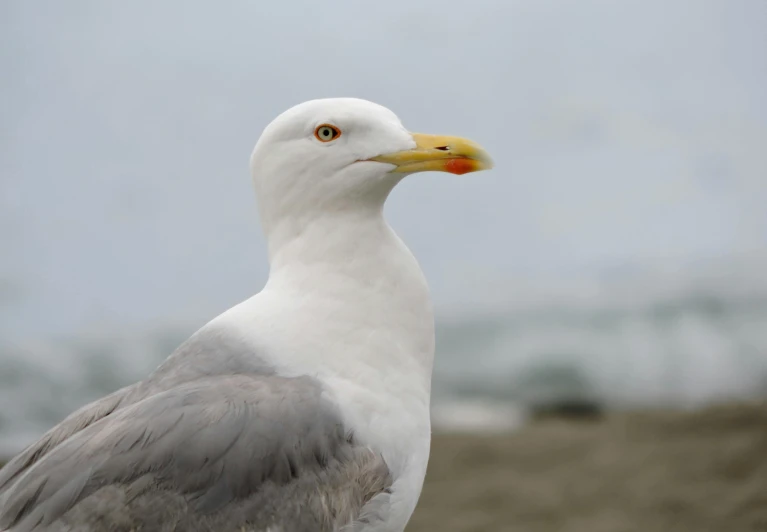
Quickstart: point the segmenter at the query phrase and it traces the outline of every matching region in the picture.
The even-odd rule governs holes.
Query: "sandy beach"
[[[767,404],[741,404],[717,406],[687,413],[665,411],[606,414],[603,418],[586,420],[547,419],[534,422],[511,434],[486,436],[437,434],[433,439],[431,459],[423,493],[407,532],[441,531],[450,532],[502,531],[507,532],[716,532],[767,531]]]

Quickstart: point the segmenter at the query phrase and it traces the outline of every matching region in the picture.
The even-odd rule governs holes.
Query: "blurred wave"
[[[767,392],[767,298],[757,297],[732,300],[701,294],[662,302],[631,310],[606,307],[586,310],[560,309],[525,311],[445,323],[438,330],[439,360],[435,376],[435,395],[444,396],[488,397],[532,405],[556,401],[593,400],[615,407],[671,405],[696,406],[709,401],[748,397]]]

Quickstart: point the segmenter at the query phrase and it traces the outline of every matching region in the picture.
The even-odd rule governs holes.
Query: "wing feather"
[[[52,524],[81,502],[105,487],[120,486],[137,494],[162,491],[183,497],[187,512],[206,517],[249,500],[266,485],[279,487],[300,481],[314,481],[311,490],[322,493],[322,482],[328,483],[328,469],[336,473],[351,464],[358,467],[360,451],[345,430],[337,408],[323,397],[320,384],[309,377],[241,376],[211,377],[184,384],[151,396],[119,410],[89,425],[52,449],[21,475],[7,490],[5,504],[0,512],[0,529],[12,527],[14,531],[26,532]],[[381,480],[373,484],[373,493],[356,498],[357,508],[346,508],[347,515],[359,514],[363,504],[388,484],[388,469],[381,475]],[[370,478],[350,478],[354,493],[367,490]],[[235,520],[250,522],[248,509],[243,509]],[[329,515],[317,519],[333,519]]]

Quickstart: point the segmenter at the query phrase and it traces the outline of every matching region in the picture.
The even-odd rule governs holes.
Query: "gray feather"
[[[201,329],[186,341],[158,368],[146,380],[119,390],[76,411],[13,459],[0,472],[0,506],[3,493],[15,478],[47,453],[69,437],[122,407],[136,402],[151,395],[206,376],[247,374],[270,375],[275,372],[257,355],[256,350],[223,328],[209,325]]]
[[[132,387],[128,387],[87,405],[76,411],[55,427],[49,431],[39,440],[31,445],[0,469],[0,507],[2,507],[3,494],[18,476],[51,450],[77,432],[108,415],[118,408],[125,398],[131,391]]]
[[[10,528],[15,532],[50,531],[143,530],[264,530],[271,526],[292,530],[335,530],[368,515],[376,505],[363,508],[392,484],[388,469],[380,456],[357,444],[343,425],[337,407],[324,398],[320,383],[308,377],[286,378],[276,376],[251,350],[219,331],[203,330],[183,345],[145,381],[119,391],[76,412],[0,470],[0,529]]]

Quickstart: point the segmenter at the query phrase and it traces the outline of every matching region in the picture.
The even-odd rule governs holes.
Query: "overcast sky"
[[[263,127],[281,111],[308,98],[358,96],[391,107],[411,130],[467,136],[485,145],[498,163],[494,171],[464,176],[420,173],[397,188],[386,210],[391,223],[416,253],[429,279],[438,308],[481,307],[485,298],[514,298],[513,287],[533,277],[569,278],[611,269],[724,258],[743,261],[763,253],[767,243],[767,4],[764,0],[518,1],[302,1],[278,2],[3,0],[0,4],[0,284],[2,329],[19,334],[66,333],[99,323],[142,324],[209,318],[260,289],[268,272],[248,170],[249,154]],[[470,296],[477,282],[485,287],[482,296]]]

